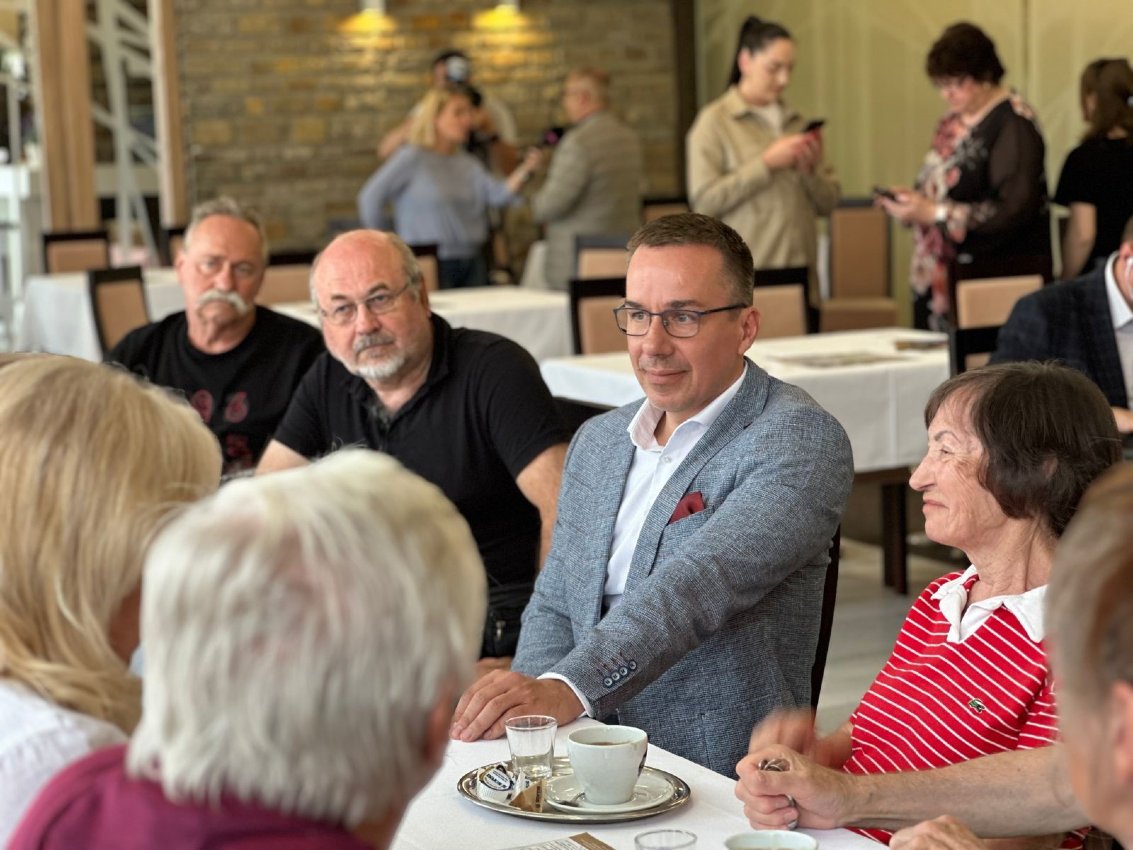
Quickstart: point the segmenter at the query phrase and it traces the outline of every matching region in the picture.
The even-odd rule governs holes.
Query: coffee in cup
[[[587,802],[599,805],[614,805],[628,802],[633,798],[634,788],[645,762],[648,745],[648,736],[643,730],[627,726],[602,726],[589,726],[575,731],[568,736],[567,747],[572,768],[581,785]]]

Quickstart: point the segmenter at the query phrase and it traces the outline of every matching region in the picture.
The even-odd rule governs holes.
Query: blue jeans
[[[441,289],[484,286],[488,285],[487,264],[482,255],[470,258],[442,259],[438,261],[438,267],[439,285]]]

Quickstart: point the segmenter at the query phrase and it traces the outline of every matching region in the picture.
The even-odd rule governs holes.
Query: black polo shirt
[[[338,361],[325,352],[306,374],[273,438],[308,459],[323,455],[345,446],[360,446],[386,452],[441,489],[468,521],[492,585],[533,579],[538,562],[541,521],[537,510],[518,489],[515,479],[542,451],[569,439],[533,358],[518,344],[495,334],[450,326],[441,318],[433,315],[434,347],[426,383],[390,418],[365,380],[349,373]]]
[[[307,324],[257,305],[255,321],[247,336],[230,351],[214,354],[200,351],[189,342],[187,315],[181,311],[128,333],[107,356],[107,361],[120,364],[153,383],[174,390],[186,398],[220,442],[224,459],[223,469],[225,476],[253,469],[288,406],[292,394],[308,369],[325,348],[319,331]]]

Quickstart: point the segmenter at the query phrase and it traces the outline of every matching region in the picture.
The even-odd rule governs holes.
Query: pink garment
[[[368,846],[340,826],[287,815],[225,797],[216,807],[194,804],[176,805],[166,799],[159,784],[129,778],[124,771],[125,746],[102,749],[64,769],[46,786],[24,816],[7,850],[220,850],[368,850]]]

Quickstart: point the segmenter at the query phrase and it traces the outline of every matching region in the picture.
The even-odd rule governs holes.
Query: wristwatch
[[[948,218],[948,208],[946,203],[942,202],[938,202],[935,206],[934,215],[934,222],[938,224],[945,224]]]

